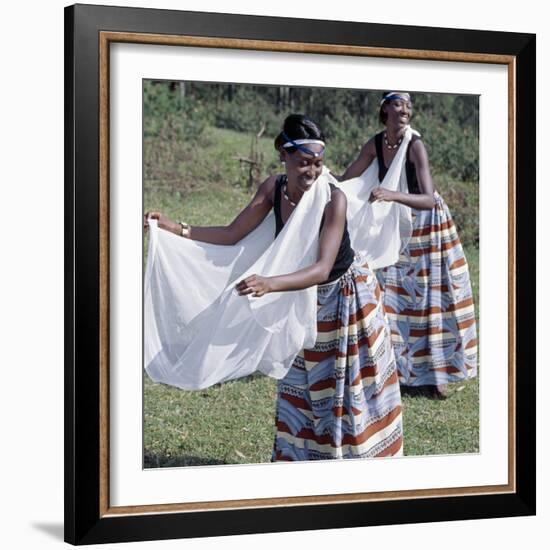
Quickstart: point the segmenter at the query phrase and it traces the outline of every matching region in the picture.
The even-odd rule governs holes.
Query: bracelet
[[[184,222],[180,221],[178,222],[181,227],[181,236],[187,238],[189,235],[189,224],[188,224]]]

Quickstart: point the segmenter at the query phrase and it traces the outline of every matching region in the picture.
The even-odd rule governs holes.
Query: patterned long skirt
[[[276,419],[276,433],[272,461],[284,461],[376,457],[402,455],[402,429],[401,396],[388,322],[384,312],[381,293],[374,273],[367,268],[353,265],[341,278],[332,283],[318,286],[317,340],[313,349],[305,349],[297,355],[289,372],[278,384]]]
[[[432,210],[413,211],[414,220],[412,238],[397,263],[376,272],[383,291],[385,308],[391,325],[392,337],[401,384],[407,386],[428,386],[441,385],[474,377],[477,373],[477,341],[474,305],[467,262],[453,221],[448,208],[441,196],[435,193],[436,205]]]

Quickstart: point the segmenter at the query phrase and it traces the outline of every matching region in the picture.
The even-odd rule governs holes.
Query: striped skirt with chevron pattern
[[[397,371],[391,341],[389,325],[384,311],[381,292],[374,273],[365,266],[352,265],[343,277],[332,283],[318,286],[317,340],[313,349],[305,349],[297,355],[289,372],[278,384],[276,419],[276,433],[272,461],[286,461],[377,457],[401,455],[403,447],[401,400]]]
[[[447,206],[439,194],[435,192],[436,206],[431,210],[413,211],[414,220],[412,238],[396,264],[376,272],[383,291],[385,308],[391,325],[392,337],[401,384],[408,386],[430,386],[441,385],[474,377],[477,373],[477,342],[475,312],[467,262],[453,221]]]

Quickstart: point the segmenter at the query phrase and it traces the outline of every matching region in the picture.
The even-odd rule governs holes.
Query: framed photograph
[[[526,34],[82,5],[65,10],[65,217],[66,232],[65,305],[65,541],[85,544],[529,515],[535,514],[535,333],[531,304],[535,303],[535,189],[518,183],[535,180],[535,35]],[[179,239],[197,226],[219,226],[229,223],[255,194],[264,180],[284,171],[285,146],[302,151],[292,135],[276,150],[273,145],[288,115],[301,112],[319,123],[327,140],[310,139],[305,147],[321,147],[325,165],[335,174],[347,174],[374,134],[380,131],[380,166],[395,149],[385,107],[390,101],[402,108],[427,147],[437,197],[448,202],[462,245],[452,267],[463,276],[469,272],[468,295],[445,309],[439,302],[440,334],[450,330],[447,312],[455,312],[468,367],[456,360],[438,366],[450,378],[447,400],[426,398],[423,367],[409,371],[400,363],[400,343],[410,338],[416,365],[424,350],[412,332],[398,334],[402,315],[385,302],[401,385],[403,433],[389,430],[353,461],[340,449],[329,457],[345,460],[316,460],[333,444],[300,442],[291,462],[286,445],[298,432],[278,415],[282,389],[273,378],[257,374],[229,381],[224,378],[172,387],[149,364],[147,346],[151,337],[145,316],[152,233],[144,230],[144,215],[158,209],[170,216]],[[390,296],[392,283],[376,271],[385,296]],[[455,224],[445,220],[441,229],[444,243]],[[434,324],[430,321],[430,342],[434,342]]]

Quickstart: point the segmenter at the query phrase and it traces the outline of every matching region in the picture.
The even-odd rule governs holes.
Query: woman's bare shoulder
[[[362,149],[363,152],[372,156],[376,155],[375,136],[374,136],[368,140],[364,145]]]
[[[336,212],[343,211],[345,212],[347,208],[347,199],[345,193],[340,189],[334,186],[331,190],[331,199],[326,208],[330,208]]]
[[[425,146],[422,140],[419,136],[414,136],[411,140],[410,148],[411,160],[415,161],[413,160],[420,158],[427,158],[427,151]]]
[[[257,195],[262,196],[269,200],[273,204],[274,191],[277,180],[283,175],[279,174],[276,174],[268,177],[262,182],[258,188]]]

